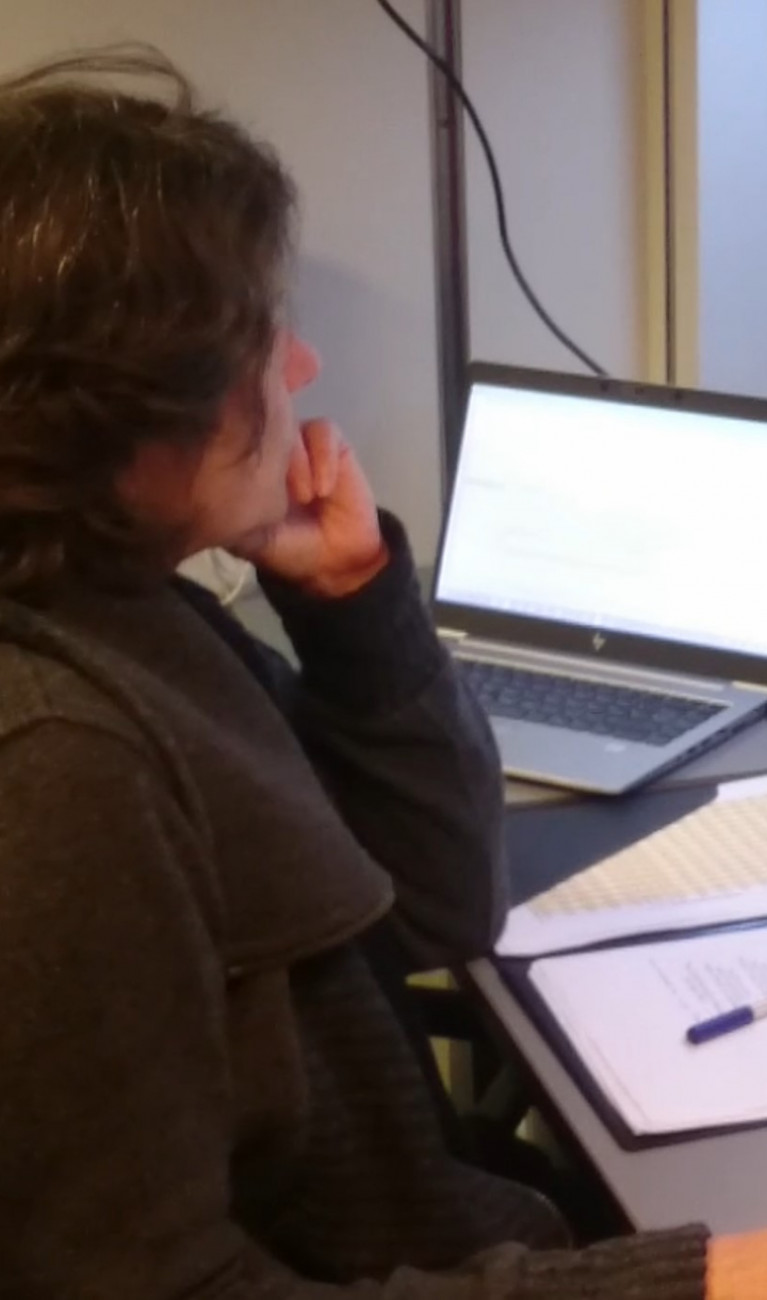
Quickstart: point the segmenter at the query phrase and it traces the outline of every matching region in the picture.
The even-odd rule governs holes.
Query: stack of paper
[[[742,930],[541,959],[532,964],[530,978],[601,1090],[636,1135],[661,1134],[767,1120],[767,1021],[763,1020],[697,1047],[687,1044],[685,1034],[690,1025],[741,1005],[767,999],[767,928]]]
[[[690,929],[713,924],[767,917],[767,796],[764,777],[723,787],[719,798],[593,866],[524,905],[511,910],[495,951],[501,956],[529,956],[581,947],[621,937]]]

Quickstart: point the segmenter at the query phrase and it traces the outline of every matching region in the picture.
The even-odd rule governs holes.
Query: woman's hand
[[[375,502],[369,485],[355,456],[334,423],[320,418],[303,423],[287,472],[290,507],[286,518],[267,533],[254,534],[251,545],[246,537],[235,553],[247,560],[305,588],[313,594],[333,598],[353,593],[373,578],[388,563],[388,553],[380,532]]]
[[[706,1300],[763,1300],[767,1295],[767,1230],[714,1239],[708,1245]]]

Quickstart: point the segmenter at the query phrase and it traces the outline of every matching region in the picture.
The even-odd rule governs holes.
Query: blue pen
[[[751,1024],[757,1020],[767,1017],[767,1000],[750,1005],[744,1005],[693,1025],[686,1032],[686,1039],[690,1044],[699,1045],[733,1031]]]

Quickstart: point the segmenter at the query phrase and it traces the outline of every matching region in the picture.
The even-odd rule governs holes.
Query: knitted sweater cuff
[[[517,1285],[513,1290],[514,1300],[569,1300],[574,1295],[580,1300],[613,1300],[630,1296],[641,1300],[701,1300],[705,1298],[708,1230],[702,1224],[666,1232],[652,1232],[601,1243],[579,1252],[531,1252],[525,1255]]]
[[[312,693],[346,709],[376,712],[390,709],[418,694],[444,665],[446,656],[435,634],[420,595],[415,568],[404,529],[395,516],[379,510],[381,531],[390,553],[389,563],[364,587],[350,595],[334,599],[313,596],[261,569],[258,574],[262,589],[280,617],[300,663],[305,684]]]

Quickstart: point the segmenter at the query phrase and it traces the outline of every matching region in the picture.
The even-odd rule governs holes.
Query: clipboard
[[[742,1130],[752,1130],[767,1127],[767,1115],[763,1119],[729,1122],[721,1125],[647,1134],[636,1133],[606,1095],[529,976],[530,970],[536,959],[507,958],[493,957],[493,965],[541,1034],[563,1067],[621,1148],[634,1151],[700,1140]],[[610,949],[620,949],[653,943],[683,943],[701,936],[758,929],[764,931],[767,945],[767,916],[724,926],[710,926],[690,931],[637,936],[620,942],[596,945],[578,951],[582,953]]]

